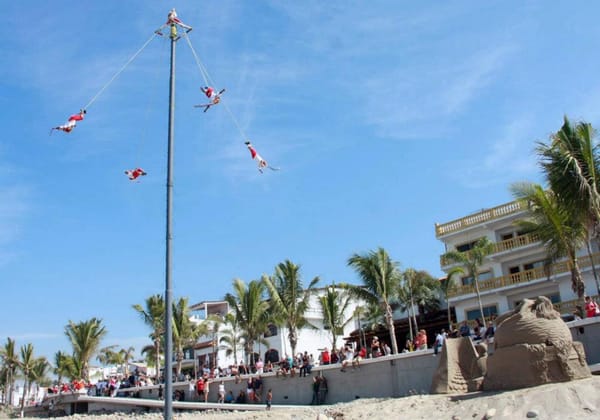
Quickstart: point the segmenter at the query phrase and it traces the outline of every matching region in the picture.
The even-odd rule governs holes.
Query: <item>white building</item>
[[[436,237],[444,243],[446,252],[454,250],[461,252],[468,252],[479,238],[486,237],[495,244],[495,251],[486,258],[480,269],[478,282],[485,316],[501,314],[513,308],[522,299],[544,295],[551,299],[557,309],[563,314],[571,314],[577,305],[581,304],[571,287],[571,275],[566,260],[552,265],[549,277],[543,266],[546,252],[540,241],[533,234],[524,234],[514,222],[528,217],[527,209],[517,201],[508,203],[445,223],[435,225]],[[457,283],[457,288],[451,295],[449,302],[455,309],[458,322],[480,318],[480,313],[472,278],[463,275]],[[584,248],[578,254],[578,259],[586,287],[586,293],[596,295],[596,284],[593,276],[591,260]],[[440,264],[443,271],[448,272],[454,265],[441,258]],[[597,248],[593,248],[593,258],[597,265],[600,260],[600,254]]]
[[[324,327],[323,316],[319,303],[318,297],[323,295],[327,289],[315,289],[315,294],[310,295],[308,311],[304,314],[311,326],[303,328],[298,331],[298,341],[296,352],[308,352],[317,360],[322,349],[332,347],[331,334],[328,329]],[[184,368],[194,367],[196,373],[201,366],[215,366],[226,367],[234,363],[234,355],[227,355],[225,349],[218,344],[222,335],[220,331],[200,338],[194,347],[187,352],[184,363]],[[287,328],[270,325],[268,334],[263,335],[269,346],[256,342],[254,346],[255,357],[259,357],[265,360],[278,361],[287,354],[292,355],[288,337],[289,332]],[[231,311],[226,301],[205,301],[190,306],[190,310],[194,313],[192,320],[202,323],[209,316],[223,316]],[[336,347],[340,348],[343,343],[343,338],[358,328],[358,320],[353,319],[338,333]],[[357,303],[352,301],[346,311],[346,319],[352,318]],[[243,346],[239,347],[237,357],[238,363],[244,359]]]

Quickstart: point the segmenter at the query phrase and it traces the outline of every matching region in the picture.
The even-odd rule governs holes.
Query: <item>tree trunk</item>
[[[473,277],[475,286],[476,293],[478,301],[481,317],[481,321],[485,327],[486,323],[486,322],[482,303],[479,289],[478,280],[478,276],[474,275]]]
[[[20,409],[20,417],[23,418],[24,416],[24,406],[27,392],[27,380],[28,372],[25,372],[25,378],[23,388],[23,395],[21,400]]]
[[[157,385],[160,381],[160,342],[157,340],[155,340],[155,353],[156,361],[155,359],[156,367],[156,383]]]
[[[292,355],[293,358],[295,358],[296,352],[295,354],[298,338],[297,340],[297,336],[296,329],[293,327],[289,327],[289,331],[288,338],[289,338]]]
[[[448,299],[447,302],[447,310],[448,320],[448,324],[449,330],[448,328],[448,332],[449,334],[451,330],[452,332],[451,314],[451,309]]]
[[[587,252],[590,259],[590,261],[594,278],[596,285],[598,294],[600,295],[600,283],[596,269],[595,264],[593,260],[591,246],[590,241],[586,241]]]
[[[412,342],[414,338],[412,320],[411,313],[411,309],[409,306],[408,311],[409,329],[409,333],[411,343]]]
[[[577,258],[572,258],[571,275],[572,285],[572,289],[578,296],[578,298],[583,299],[585,292],[585,285],[582,279],[581,273],[578,264]]]
[[[395,330],[393,320],[393,314],[390,305],[386,302],[384,302],[385,308],[385,317],[389,332],[392,349],[392,354],[397,354],[398,350],[397,343],[395,335]]]

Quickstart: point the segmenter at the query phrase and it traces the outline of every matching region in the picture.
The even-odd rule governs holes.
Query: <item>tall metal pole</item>
[[[175,52],[176,42],[178,38],[176,25],[172,22],[170,34],[171,43],[170,66],[169,107],[168,136],[167,192],[166,227],[166,270],[165,293],[165,365],[164,379],[165,381],[164,394],[164,420],[171,420],[173,413],[172,407],[173,389],[173,375],[172,366],[173,362],[172,321],[173,316],[171,267],[172,259],[171,244],[172,246],[172,207],[173,175],[174,153],[174,117],[175,103],[174,99],[175,93]]]

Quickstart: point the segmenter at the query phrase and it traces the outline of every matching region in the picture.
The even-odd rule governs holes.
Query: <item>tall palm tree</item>
[[[293,356],[295,355],[298,341],[298,331],[309,324],[305,317],[309,304],[309,298],[320,278],[316,277],[309,283],[308,288],[304,288],[300,273],[300,267],[289,260],[287,260],[275,266],[275,272],[273,276],[262,276],[269,293],[272,312],[274,319],[278,325],[287,327],[288,333],[288,338]]]
[[[53,372],[57,377],[58,383],[61,383],[64,376],[70,379],[74,379],[81,375],[80,374],[75,366],[72,356],[65,353],[61,351],[57,351],[54,356],[54,367]]]
[[[24,417],[24,409],[25,401],[27,397],[27,392],[30,386],[31,372],[34,368],[37,362],[36,358],[34,356],[34,349],[32,344],[29,343],[20,347],[20,358],[18,364],[18,368],[22,373],[24,378],[23,393],[20,406],[20,418]]]
[[[235,365],[238,365],[238,349],[244,345],[244,341],[241,336],[238,327],[238,325],[232,312],[225,315],[224,320],[226,327],[221,332],[221,336],[219,339],[220,349],[225,350],[227,356],[233,355]]]
[[[33,365],[29,372],[28,381],[27,394],[31,395],[31,387],[33,383],[37,384],[38,388],[42,386],[46,386],[52,382],[46,376],[49,369],[50,365],[45,357],[39,357],[35,359]]]
[[[104,366],[112,365],[115,364],[115,353],[116,355],[115,349],[118,345],[110,345],[99,349],[96,358],[97,361]]]
[[[511,186],[512,193],[519,200],[529,205],[529,210],[532,220],[520,220],[519,224],[525,231],[537,234],[543,244],[546,251],[546,259],[545,264],[547,268],[555,262],[563,258],[568,258],[571,274],[571,287],[580,299],[584,296],[585,288],[577,257],[577,251],[586,243],[587,229],[585,223],[573,215],[570,208],[557,199],[555,192],[544,190],[539,184],[527,183],[518,183]]]
[[[371,251],[366,254],[353,254],[348,260],[348,265],[354,268],[363,283],[361,286],[347,285],[349,284],[342,285],[346,288],[357,298],[369,303],[376,304],[380,306],[384,314],[386,325],[389,331],[393,354],[398,353],[397,340],[396,340],[391,303],[396,296],[400,275],[398,268],[398,264],[391,259],[386,251],[381,247],[374,251]]]
[[[65,334],[69,339],[73,347],[73,358],[77,364],[81,364],[81,370],[82,378],[89,382],[89,361],[98,350],[102,339],[107,334],[107,330],[102,324],[102,320],[94,317],[86,321],[82,321],[78,323],[69,320],[69,324],[65,327]]]
[[[134,359],[135,348],[131,346],[126,349],[125,348],[121,348],[118,352],[121,358],[121,363],[123,366],[123,370],[125,374],[125,375],[129,375],[129,362]]]
[[[464,274],[464,268],[457,266],[450,269],[446,274],[446,278],[442,280],[440,286],[440,290],[441,290],[447,305],[448,331],[452,331],[451,312],[451,307],[449,301],[449,296],[451,292],[455,289],[455,283],[454,278],[456,275],[460,275]]]
[[[176,358],[176,375],[179,376],[181,372],[182,364],[184,357],[184,349],[191,346],[196,343],[199,337],[206,334],[208,330],[206,323],[196,324],[191,319],[191,314],[188,303],[188,298],[182,297],[173,303],[173,344],[174,354]]]
[[[348,315],[348,311],[349,307],[352,302],[352,297],[348,293],[332,284],[326,288],[325,294],[319,297],[319,303],[323,316],[323,322],[325,327],[330,330],[331,338],[332,348],[336,348],[338,336],[343,333],[343,329],[353,320],[353,314]]]
[[[264,281],[251,280],[247,286],[240,278],[233,281],[233,294],[229,293],[225,295],[225,299],[228,303],[245,340],[244,344],[244,348],[247,358],[254,357],[254,343],[260,341],[261,337],[268,329],[268,315],[269,303],[263,298],[266,291],[266,286]],[[254,360],[247,360],[248,363],[253,364]]]
[[[161,351],[165,330],[165,325],[164,321],[165,315],[165,303],[162,295],[157,294],[147,298],[145,301],[145,306],[138,304],[132,305],[133,309],[139,314],[143,321],[151,330],[150,337],[154,347],[155,365],[158,379],[160,370]]]
[[[479,269],[487,256],[494,252],[494,244],[486,237],[481,237],[468,252],[461,252],[454,250],[446,253],[441,257],[453,263],[457,263],[463,265],[466,269],[468,276],[472,277],[473,284],[476,292],[481,318],[485,326],[485,316],[481,299],[479,285]]]
[[[439,288],[439,282],[426,271],[422,270],[416,270],[412,268],[407,268],[401,275],[401,281],[399,284],[399,289],[397,295],[402,310],[408,311],[409,321],[412,316],[412,320],[409,324],[409,332],[411,340],[413,339],[413,331],[412,327],[414,322],[415,331],[418,330],[417,311],[421,312],[435,310],[439,309],[439,301],[437,295]]]
[[[593,239],[600,244],[600,156],[598,146],[595,142],[596,133],[591,124],[583,122],[577,122],[574,127],[565,115],[563,124],[560,130],[551,136],[549,144],[539,142],[536,148],[539,157],[539,161],[550,187],[559,201],[577,215],[585,220],[587,231],[591,236],[586,242],[588,253],[591,257],[590,239]],[[600,294],[600,284],[595,266],[591,264],[598,292]]]
[[[6,394],[8,398],[4,400],[7,405],[12,401],[12,396],[16,371],[18,367],[19,358],[16,352],[15,341],[8,336],[7,341],[3,347],[0,347],[0,357],[5,375],[6,388],[4,388],[9,390]]]

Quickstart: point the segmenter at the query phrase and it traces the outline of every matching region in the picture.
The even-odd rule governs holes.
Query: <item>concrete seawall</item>
[[[438,364],[438,358],[433,356],[433,350],[427,350],[363,360],[358,368],[347,367],[345,372],[341,372],[341,364],[315,367],[309,376],[303,377],[277,376],[273,373],[262,374],[263,386],[263,402],[268,388],[273,390],[273,404],[296,405],[311,404],[313,377],[321,374],[327,379],[328,391],[325,403],[348,402],[358,398],[381,397],[401,397],[416,393],[429,393],[433,376]],[[237,396],[241,390],[246,391],[248,375],[244,375],[236,385],[234,377],[220,378],[210,384],[208,402],[217,402],[218,384],[222,378],[225,385],[226,392],[233,391],[233,395]],[[141,398],[157,399],[156,387],[140,388]],[[186,391],[185,401],[189,401],[188,383],[174,383],[174,390]],[[199,402],[198,398],[194,393],[193,402]]]

